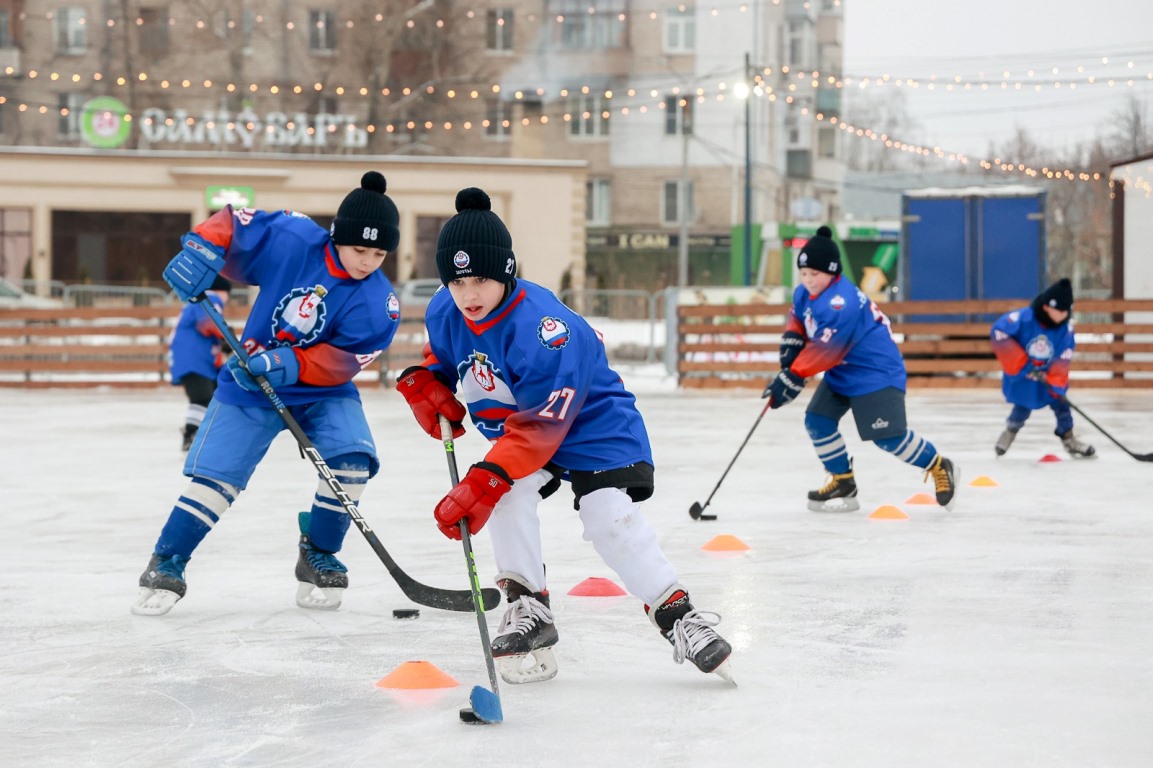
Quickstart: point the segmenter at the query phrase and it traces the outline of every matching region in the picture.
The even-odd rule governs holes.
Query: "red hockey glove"
[[[473,465],[465,476],[437,505],[434,511],[434,517],[441,532],[450,539],[461,540],[459,521],[467,517],[470,533],[476,533],[485,525],[497,503],[512,487],[512,481],[504,469],[494,463],[480,462]]]
[[[443,414],[451,423],[453,431],[453,438],[458,438],[464,435],[463,420],[467,413],[465,407],[455,398],[444,377],[420,366],[413,366],[403,372],[397,382],[396,389],[407,401],[422,429],[430,436],[436,439],[441,439],[439,415]]]

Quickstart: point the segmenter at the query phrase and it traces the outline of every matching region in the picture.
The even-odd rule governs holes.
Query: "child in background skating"
[[[840,419],[851,409],[861,440],[870,441],[902,461],[924,470],[926,479],[932,476],[938,505],[952,510],[958,474],[953,462],[939,453],[933,444],[907,428],[905,402],[906,372],[902,356],[892,336],[888,319],[868,297],[843,275],[841,252],[828,226],[821,226],[800,251],[797,260],[801,283],[796,289],[780,348],[780,373],[769,382],[761,397],[770,397],[773,410],[797,398],[807,379],[824,371],[824,376],[806,410],[805,426],[819,458],[831,478],[821,489],[808,493],[808,508],[817,511],[852,511],[859,508],[852,462],[838,426]]]
[[[193,303],[183,307],[171,337],[169,348],[169,361],[171,384],[183,387],[188,400],[182,438],[182,451],[188,450],[201,423],[208,405],[216,389],[219,369],[223,366],[228,350],[222,339],[220,331],[202,309]],[[218,275],[206,293],[208,300],[222,313],[229,297],[232,283]]]
[[[247,373],[234,356],[220,373],[219,385],[189,451],[183,473],[192,479],[171,511],[139,583],[141,590],[132,612],[147,615],[165,614],[186,593],[185,568],[195,549],[246,486],[254,470],[285,425],[252,376],[261,374],[268,380],[355,504],[380,464],[353,378],[389,346],[399,322],[399,302],[380,266],[399,241],[399,215],[381,174],[370,170],[342,202],[328,231],[305,216],[288,211],[222,210],[184,236],[182,248],[163,273],[180,298],[190,302],[211,286],[218,273],[240,282],[261,287],[240,338],[249,357]],[[352,520],[326,481],[320,480],[309,512],[299,513],[300,538],[296,569],[298,606],[334,610],[348,584],[347,568],[335,557]]]
[[[633,396],[608,366],[603,343],[585,321],[544,288],[517,277],[511,236],[483,191],[471,187],[457,194],[457,214],[444,225],[437,242],[436,263],[444,288],[433,297],[425,314],[430,343],[425,362],[402,373],[397,388],[409,402],[420,425],[431,436],[440,439],[439,414],[447,417],[459,437],[466,414],[492,446],[435,508],[434,517],[444,536],[460,539],[459,521],[466,518],[473,533],[488,525],[498,572],[496,579],[510,603],[491,647],[508,682],[530,682],[552,678],[557,670],[551,648],[558,640],[546,579],[537,505],[560,487],[562,478],[570,480],[585,537],[631,593],[643,601],[648,618],[674,647],[674,661],[689,660],[701,670],[728,676],[729,644],[713,630],[720,616],[696,611],[639,507],[654,491],[654,471],[647,433]],[[522,666],[530,653],[536,665]],[[453,396],[458,387],[465,406]]]
[[[1068,453],[1075,458],[1091,458],[1095,456],[1095,448],[1074,436],[1072,411],[1065,399],[1075,344],[1075,337],[1071,315],[1074,300],[1071,282],[1066,278],[1062,278],[1044,290],[1026,307],[1006,313],[993,324],[991,334],[993,349],[1003,369],[1002,391],[1007,402],[1013,406],[995,446],[996,456],[1004,455],[1034,410],[1050,407],[1056,418],[1056,435]]]

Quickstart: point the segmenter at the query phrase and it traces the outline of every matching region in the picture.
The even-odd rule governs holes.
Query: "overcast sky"
[[[1030,88],[1007,93],[1000,90],[945,93],[906,89],[909,113],[919,124],[916,138],[929,145],[984,158],[990,141],[1003,145],[1019,126],[1025,128],[1037,143],[1060,148],[1088,140],[1102,131],[1112,113],[1126,104],[1131,93],[1145,101],[1147,114],[1153,109],[1153,20],[1147,0],[1100,0],[1091,4],[1069,0],[976,0],[909,3],[899,0],[847,0],[844,5],[844,67],[846,75],[908,77],[976,80],[980,73],[999,81],[1007,69],[1014,79],[1025,78],[1032,68],[1035,80],[1065,80],[1059,90],[1047,85],[1040,94]],[[1135,87],[1082,84],[1070,91],[1067,78],[1091,76],[1136,79]]]

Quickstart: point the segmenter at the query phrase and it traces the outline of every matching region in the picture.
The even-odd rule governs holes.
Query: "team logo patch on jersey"
[[[838,311],[842,310],[845,306],[846,303],[844,297],[840,295],[835,295],[830,301],[829,305],[831,309]]]
[[[321,285],[310,287],[294,288],[280,301],[272,315],[272,332],[275,339],[287,345],[301,345],[313,341],[319,336],[325,325],[326,307],[322,301],[328,291]]]
[[[1051,342],[1048,336],[1040,335],[1030,340],[1026,346],[1026,351],[1029,357],[1038,360],[1050,360],[1054,354],[1054,350]]]
[[[570,328],[561,319],[550,317],[543,317],[538,327],[538,338],[545,347],[551,349],[560,349],[567,345],[571,337]]]
[[[395,292],[390,292],[386,302],[386,312],[391,320],[398,320],[400,316],[400,304]]]
[[[453,261],[454,266],[458,269],[464,269],[469,267],[470,263],[470,256],[462,250],[454,254]]]

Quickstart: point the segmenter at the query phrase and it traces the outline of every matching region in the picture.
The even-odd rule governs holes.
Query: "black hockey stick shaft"
[[[462,518],[459,524],[472,595],[481,601],[475,609],[479,632],[484,652],[487,670],[493,694],[499,699],[499,691],[495,666],[487,624],[484,614],[484,607],[489,604],[482,598],[467,518]],[[455,454],[455,449],[451,425],[443,413],[439,418],[441,431],[451,483],[455,487],[459,482],[459,474]]]
[[[309,459],[389,572],[405,595],[417,604],[449,611],[467,612],[474,610],[474,600],[471,591],[441,589],[423,584],[410,577],[390,555],[327,464],[266,378],[260,374],[252,377],[298,443],[303,454]],[[202,293],[191,301],[201,305],[247,371],[249,356],[231,328],[213,304]],[[501,596],[498,590],[491,588],[485,596],[485,604],[497,605]]]
[[[746,446],[765,415],[772,405],[772,398],[768,398],[764,407],[752,426],[739,448],[703,505],[695,503],[690,507],[690,515],[695,519],[715,519],[715,516],[703,516],[703,512],[709,505],[713,497],[723,482],[729,472]]]
[[[1111,434],[1098,424],[1074,403],[1066,398],[1064,398],[1066,404],[1068,405],[1109,440],[1126,453],[1137,460],[1143,462],[1149,462],[1153,461],[1153,453],[1137,454],[1116,440]]]

